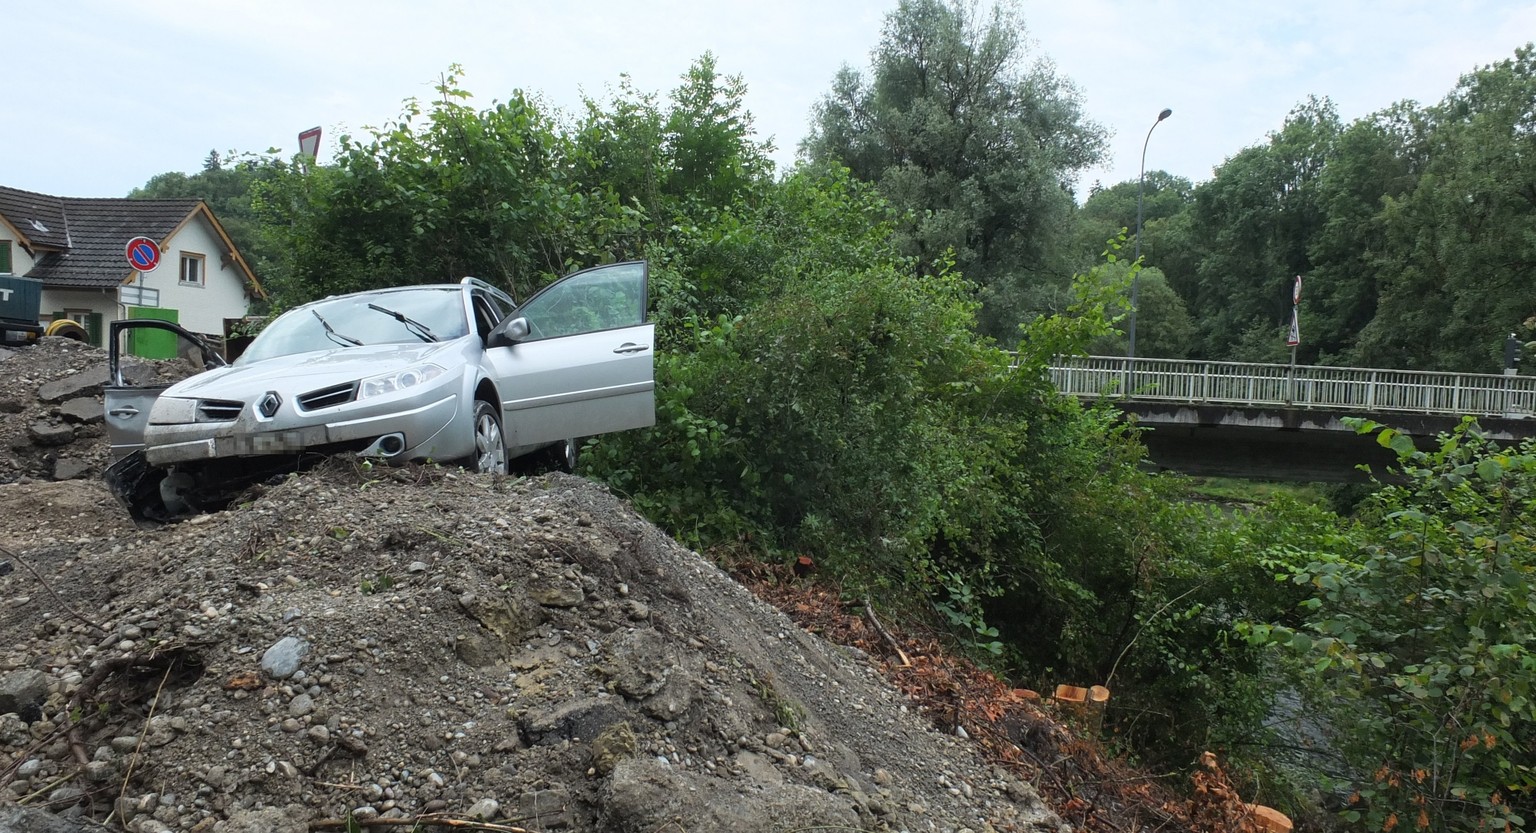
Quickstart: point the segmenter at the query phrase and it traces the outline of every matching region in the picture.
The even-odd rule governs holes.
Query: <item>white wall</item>
[[[116,290],[88,289],[71,290],[51,289],[44,289],[41,294],[40,318],[44,323],[53,320],[52,313],[59,311],[71,311],[82,310],[103,315],[102,335],[103,342],[96,346],[105,346],[108,322],[124,316],[116,300]]]
[[[32,268],[34,261],[7,226],[0,224],[0,241],[10,241],[10,247],[12,266],[11,274],[18,275],[24,275]]]
[[[199,215],[165,242],[160,265],[152,272],[139,274],[133,284],[159,290],[159,307],[178,309],[180,326],[195,332],[222,336],[224,319],[245,316],[250,304],[240,270],[232,259],[226,267],[223,244],[205,218]],[[204,255],[204,273],[203,286],[184,285],[179,282],[181,257],[184,252]]]

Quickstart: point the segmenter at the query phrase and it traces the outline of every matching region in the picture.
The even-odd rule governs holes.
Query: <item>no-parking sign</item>
[[[161,259],[161,252],[158,244],[150,238],[139,236],[130,240],[125,247],[125,256],[130,265],[135,269],[141,272],[150,272],[157,268]]]

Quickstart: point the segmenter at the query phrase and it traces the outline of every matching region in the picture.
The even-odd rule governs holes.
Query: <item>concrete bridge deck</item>
[[[1536,377],[1329,367],[1091,356],[1064,358],[1051,368],[1052,379],[1060,391],[1086,399],[1107,398],[1150,430],[1142,436],[1155,463],[1192,474],[1282,480],[1363,480],[1367,476],[1356,468],[1363,463],[1379,474],[1395,461],[1395,455],[1344,423],[1346,417],[1365,417],[1398,429],[1428,449],[1435,436],[1456,426],[1465,415],[1475,416],[1484,434],[1508,443],[1536,436]]]

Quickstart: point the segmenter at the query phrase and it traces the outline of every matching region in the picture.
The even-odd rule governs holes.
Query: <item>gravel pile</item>
[[[151,531],[132,528],[95,481],[0,485],[0,560],[15,563],[0,582],[0,799],[50,811],[49,820],[104,820],[113,830],[298,833],[351,817],[361,822],[435,816],[543,831],[795,831],[820,828],[904,831],[1056,831],[1065,829],[1028,784],[979,761],[967,741],[939,733],[876,673],[867,657],[804,632],[706,561],[663,535],[598,485],[570,476],[497,478],[428,467],[385,470],[344,457],[254,495],[230,510]]]

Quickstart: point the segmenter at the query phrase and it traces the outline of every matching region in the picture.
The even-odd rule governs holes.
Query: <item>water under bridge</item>
[[[1343,422],[1348,417],[1363,417],[1393,427],[1415,438],[1421,448],[1429,448],[1437,434],[1450,430],[1468,415],[1476,417],[1483,434],[1510,443],[1536,435],[1536,377],[1423,371],[1119,357],[1091,356],[1058,359],[1049,370],[1058,390],[1086,400],[1108,399],[1148,430],[1142,436],[1154,463],[1191,474],[1285,480],[1364,480],[1356,466],[1366,464],[1381,474],[1396,456]]]

